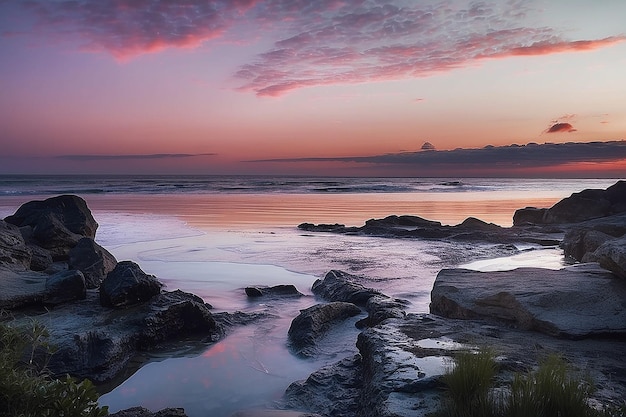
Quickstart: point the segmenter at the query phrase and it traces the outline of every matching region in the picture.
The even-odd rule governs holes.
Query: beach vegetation
[[[482,350],[478,352],[462,352],[454,359],[454,365],[442,378],[446,392],[440,408],[430,417],[625,417],[626,406],[611,406],[600,409],[591,406],[589,400],[594,390],[593,384],[589,377],[577,378],[563,358],[557,355],[551,355],[541,361],[536,370],[523,373],[515,373],[511,382],[503,387],[496,387],[497,362],[494,353],[488,350]]]
[[[48,342],[48,333],[44,327],[34,321],[28,326],[16,327],[0,322],[0,417],[99,417],[108,415],[108,407],[99,407],[98,402],[98,394],[93,384],[88,380],[79,381],[69,376],[54,378],[47,369],[49,358],[54,352],[54,348]]]

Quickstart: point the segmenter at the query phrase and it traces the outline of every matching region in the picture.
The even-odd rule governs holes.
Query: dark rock
[[[113,270],[109,273],[100,286],[100,301],[103,306],[108,307],[123,307],[143,302],[148,300],[160,293],[163,284],[158,281],[153,275],[149,275],[142,271],[140,267],[135,263],[131,261],[122,261],[117,264]]]
[[[357,322],[356,325],[358,328],[371,327],[375,326],[390,318],[403,318],[406,312],[407,301],[392,298],[382,295],[384,296],[374,296],[368,299],[365,308],[368,313],[368,317]]]
[[[181,335],[204,334],[213,334],[219,331],[215,321],[212,316],[209,308],[200,297],[177,290],[172,292],[164,292],[154,297],[151,301],[145,316],[142,330],[139,337],[139,349],[146,349]]]
[[[293,349],[294,353],[300,356],[311,356],[315,354],[318,341],[330,330],[333,325],[350,317],[356,316],[361,313],[361,309],[354,304],[342,302],[334,302],[327,304],[318,304],[301,311],[298,316],[294,318],[288,331],[288,336],[291,348]]]
[[[381,219],[371,219],[366,221],[365,226],[368,227],[386,227],[390,226],[403,227],[440,227],[441,223],[437,221],[432,221],[416,216],[405,215],[399,216],[395,215],[391,215]]]
[[[49,250],[54,260],[66,259],[69,251],[82,237],[94,238],[98,226],[84,200],[78,196],[70,195],[63,195],[40,201],[33,201],[23,204],[14,215],[8,216],[5,221],[24,229],[24,235],[38,245]]]
[[[5,265],[0,265],[0,309],[14,309],[32,306],[41,305],[44,297],[46,282],[48,275],[38,272],[26,270],[21,271],[10,268]]]
[[[63,271],[48,277],[45,286],[45,292],[43,300],[45,304],[51,305],[55,305],[77,300],[85,299],[86,295],[86,290],[85,279],[81,271],[73,270],[66,271]]]
[[[590,260],[596,261],[604,268],[612,272],[621,278],[626,279],[626,236],[614,239],[607,240],[598,247],[590,256]]]
[[[271,287],[246,287],[245,290],[246,295],[251,298],[262,297],[268,297],[272,298],[281,297],[300,297],[305,295],[300,293],[294,285],[278,285]]]
[[[304,412],[288,410],[276,410],[260,409],[258,410],[251,410],[239,411],[231,415],[231,417],[323,417],[322,415]]]
[[[339,301],[351,303],[360,306],[364,307],[369,299],[374,296],[383,296],[380,292],[371,288],[367,288],[357,282],[358,277],[338,270],[331,270],[325,276],[323,280],[316,280],[312,286],[312,292],[317,296],[329,301]]]
[[[526,208],[516,210],[513,217],[513,225],[518,226],[533,224],[544,224],[544,217],[546,213],[547,209],[545,208],[526,207]]]
[[[292,383],[287,389],[284,396],[285,405],[290,408],[310,410],[328,416],[363,416],[360,405],[363,382],[361,370],[361,355],[356,355],[324,367],[314,372],[305,380]]]
[[[31,253],[30,269],[36,271],[46,271],[54,262],[50,251],[39,246],[34,244],[28,244],[28,249]]]
[[[571,230],[566,233],[562,242],[561,245],[564,251],[564,255],[572,258],[578,261],[590,261],[588,255],[592,253],[605,242],[613,239],[613,237],[597,230],[581,228],[583,229],[576,228]]]
[[[28,249],[18,227],[3,220],[0,220],[0,265],[9,265],[18,267],[22,269],[29,267],[31,262],[31,253]]]
[[[214,321],[207,305],[198,296],[180,291],[165,292],[144,303],[130,306],[124,309],[109,309],[101,306],[97,301],[98,296],[96,291],[90,289],[85,300],[61,305],[38,317],[45,325],[50,334],[50,343],[57,347],[57,351],[50,359],[48,367],[54,375],[68,374],[80,378],[88,378],[98,383],[110,380],[125,370],[131,359],[141,350],[152,350],[169,342],[188,337],[208,342],[214,341],[222,337],[224,332]]]
[[[548,209],[537,209],[531,208],[521,209],[516,212],[514,216],[514,225],[533,224],[552,224],[577,223],[592,219],[604,217],[626,212],[626,181],[618,181],[617,183],[609,187],[605,190],[595,189],[589,189],[573,194],[569,197],[561,200]]]
[[[324,232],[335,232],[339,231],[343,232],[347,227],[343,224],[321,224],[317,225],[310,223],[302,223],[297,227],[301,230],[307,231]]]
[[[112,414],[109,414],[110,417],[187,417],[187,415],[182,408],[167,408],[154,413],[150,412],[149,410],[142,407],[134,407],[124,410],[122,410]]]
[[[117,261],[113,255],[90,238],[82,238],[69,252],[69,258],[68,263],[70,269],[76,269],[81,271],[85,277],[86,284],[88,288],[97,288],[110,272],[115,268]]]
[[[533,268],[521,268],[511,271],[485,273],[461,269],[444,269],[437,276],[431,294],[431,312],[445,317],[467,319],[483,318],[503,321],[523,329],[539,331],[550,335],[574,339],[595,336],[606,336],[623,337],[626,333],[626,311],[623,306],[626,299],[626,282],[592,264],[583,264],[556,270]]]

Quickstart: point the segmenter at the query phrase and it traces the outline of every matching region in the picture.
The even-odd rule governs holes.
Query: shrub
[[[108,407],[98,407],[98,394],[93,384],[88,379],[79,382],[68,376],[62,379],[52,378],[45,369],[45,361],[42,367],[36,367],[34,358],[37,350],[43,350],[44,356],[52,353],[53,349],[47,342],[48,334],[44,328],[35,323],[27,329],[23,327],[19,329],[0,323],[0,417],[100,417],[108,414]]]
[[[524,374],[516,373],[509,388],[497,394],[493,386],[497,365],[493,354],[487,350],[477,353],[464,352],[455,357],[455,367],[442,378],[446,388],[446,395],[440,408],[432,417],[625,417],[626,405],[619,407],[608,407],[599,411],[589,405],[588,400],[593,388],[592,383],[587,379],[581,380],[571,377],[567,364],[561,357],[554,355],[542,361],[536,371]]]

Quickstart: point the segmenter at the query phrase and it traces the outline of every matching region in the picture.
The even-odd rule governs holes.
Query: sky
[[[490,0],[486,1],[356,0],[0,0],[0,174],[224,174],[402,176],[626,177],[626,0]]]

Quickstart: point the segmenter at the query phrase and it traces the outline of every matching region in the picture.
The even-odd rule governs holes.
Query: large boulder
[[[626,212],[626,181],[618,181],[617,183],[609,187],[605,190],[597,189],[589,189],[573,194],[569,197],[561,200],[548,209],[525,208],[516,211],[513,218],[514,225],[518,226],[528,224],[553,224],[576,223]]]
[[[64,195],[40,201],[33,201],[23,204],[13,215],[6,217],[5,221],[21,228],[23,236],[27,236],[27,240],[49,250],[55,260],[66,259],[69,251],[81,238],[86,237],[94,238],[98,225],[83,199],[74,195]]]
[[[596,261],[604,268],[611,271],[616,275],[626,280],[626,235],[619,238],[607,240],[600,245],[589,257],[591,261]]]
[[[72,301],[84,299],[86,296],[86,290],[85,279],[81,271],[75,270],[69,270],[65,271],[62,271],[48,277],[46,281],[43,302],[49,305],[55,305]]]
[[[623,337],[626,333],[626,282],[593,264],[580,264],[557,270],[534,268],[520,268],[512,271],[494,272],[480,272],[463,269],[443,269],[437,276],[431,294],[431,313],[451,318],[472,319],[481,318],[507,322],[522,329],[539,331],[550,335],[575,339],[596,336],[614,336]]]
[[[113,271],[117,263],[116,258],[109,252],[90,238],[82,238],[69,252],[69,258],[68,263],[70,269],[75,269],[80,270],[83,274],[88,288],[97,288],[106,277],[109,272]]]
[[[101,305],[107,307],[123,307],[147,301],[161,292],[163,285],[155,276],[147,274],[135,263],[131,261],[122,261],[117,264],[113,270],[109,273],[102,283],[99,290]]]
[[[300,313],[292,322],[288,331],[288,337],[290,345],[295,354],[305,357],[313,356],[316,352],[318,343],[333,326],[338,323],[361,313],[361,309],[352,303],[338,302],[333,302],[328,304],[318,304],[303,310]]]
[[[22,269],[30,267],[31,258],[31,254],[27,247],[18,227],[3,220],[0,220],[0,265],[9,265]]]
[[[0,310],[5,309],[14,309],[31,306],[41,305],[46,291],[46,283],[48,276],[44,273],[26,270],[17,271],[13,268],[8,267],[5,265],[0,265]]]

